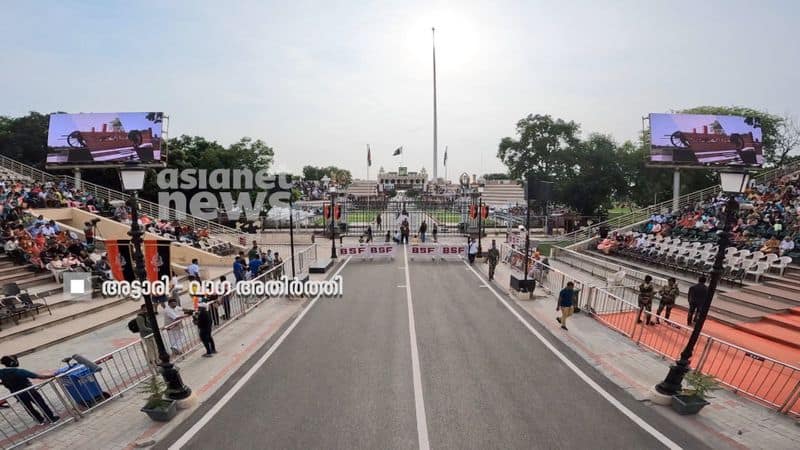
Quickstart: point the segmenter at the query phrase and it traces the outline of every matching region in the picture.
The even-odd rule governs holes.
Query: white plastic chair
[[[792,262],[792,258],[787,256],[783,256],[774,261],[770,264],[770,269],[778,269],[781,277],[783,276],[785,268]]]
[[[750,255],[750,259],[751,259],[757,262],[762,261],[760,260],[764,259],[765,255],[763,252],[759,251],[755,251]]]
[[[779,259],[779,255],[775,254],[767,254],[765,259],[764,262],[765,262],[770,266],[777,260]]]
[[[758,262],[746,270],[746,274],[751,274],[754,276],[755,282],[759,282],[760,277],[769,267],[767,263],[763,262]]]

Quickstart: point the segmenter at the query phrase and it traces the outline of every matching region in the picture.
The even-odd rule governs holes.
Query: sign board
[[[440,248],[439,244],[428,244],[424,243],[422,244],[411,244],[409,251],[409,258],[413,259],[416,257],[420,257],[425,258],[429,257],[433,259],[437,258],[441,255]]]
[[[458,258],[466,256],[466,245],[441,244],[439,249],[440,253],[440,257],[444,259],[447,258]]]
[[[390,243],[382,243],[380,244],[369,244],[368,247],[369,256],[371,259],[377,257],[383,257],[394,258],[396,249],[394,244]]]
[[[364,244],[354,244],[350,245],[342,245],[339,249],[339,256],[352,256],[356,257],[359,256],[363,258],[369,256],[368,246]]]

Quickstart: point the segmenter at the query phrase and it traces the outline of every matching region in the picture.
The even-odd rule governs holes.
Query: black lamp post
[[[728,193],[728,200],[725,205],[725,220],[723,229],[719,236],[718,245],[718,250],[711,273],[707,298],[700,309],[691,335],[685,347],[676,363],[672,365],[665,379],[655,387],[656,391],[664,395],[676,395],[682,388],[682,383],[684,376],[690,369],[691,358],[695,347],[700,335],[714,296],[716,288],[721,278],[724,266],[725,250],[731,242],[730,232],[736,220],[736,216],[739,209],[739,205],[735,198],[735,194],[744,191],[749,181],[749,175],[745,172],[728,172],[720,174],[722,191]]]
[[[289,207],[290,241],[291,262],[292,276],[293,280],[296,276],[295,269],[295,255],[293,233],[293,202],[292,198],[293,194],[293,189],[290,188]]]
[[[329,191],[331,202],[330,210],[331,228],[331,258],[336,260],[337,256],[335,242],[335,206],[336,186],[330,186]]]
[[[478,196],[478,250],[477,257],[480,258],[482,257],[482,246],[481,242],[482,232],[482,224],[483,226],[482,217],[483,206],[482,201],[482,195],[484,191],[484,186],[481,182],[477,188]]]
[[[133,246],[133,256],[136,278],[143,282],[147,280],[144,257],[142,250],[142,245],[144,232],[138,221],[138,199],[137,192],[143,188],[145,173],[145,168],[134,165],[127,165],[120,170],[121,180],[123,190],[133,192],[127,202],[131,210],[131,228],[129,232]],[[148,321],[153,329],[153,334],[161,363],[159,364],[160,372],[167,386],[166,393],[167,397],[173,400],[180,400],[188,398],[191,394],[191,389],[183,383],[178,368],[170,362],[170,358],[161,335],[151,297],[145,294],[144,298]]]

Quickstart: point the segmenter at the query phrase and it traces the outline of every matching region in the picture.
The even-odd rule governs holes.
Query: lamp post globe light
[[[331,259],[336,259],[337,258],[335,242],[335,199],[337,191],[335,186],[330,186],[329,191],[330,198],[331,202],[329,215],[330,213],[331,235]]]
[[[707,294],[707,298],[700,309],[691,335],[680,357],[670,369],[665,379],[655,387],[656,391],[664,395],[675,395],[681,391],[684,376],[690,369],[691,358],[695,347],[702,331],[717,286],[721,278],[724,267],[725,250],[731,242],[731,237],[730,233],[737,216],[739,205],[736,199],[736,195],[744,192],[749,183],[749,174],[745,172],[721,172],[720,176],[721,182],[721,190],[729,196],[724,208],[724,224],[717,243],[718,249],[711,273]]]
[[[126,204],[131,208],[131,228],[129,232],[133,246],[133,258],[135,269],[134,273],[137,279],[143,282],[147,279],[142,245],[144,232],[139,224],[138,209],[138,192],[143,188],[145,176],[145,168],[133,164],[129,164],[120,169],[120,177],[123,191],[132,193]],[[153,328],[153,338],[156,344],[160,362],[159,370],[167,386],[166,393],[167,397],[173,400],[180,400],[188,398],[192,392],[190,388],[183,383],[179,370],[175,365],[170,362],[170,356],[166,349],[158,324],[152,300],[149,295],[144,295],[144,301],[147,313],[147,319]]]

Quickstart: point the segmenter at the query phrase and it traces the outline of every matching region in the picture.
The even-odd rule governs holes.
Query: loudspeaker
[[[553,182],[540,181],[536,183],[536,199],[541,202],[550,202],[552,199],[552,190]]]
[[[526,179],[524,187],[525,199],[527,201],[531,201],[537,198],[536,183],[535,179],[531,176]]]

